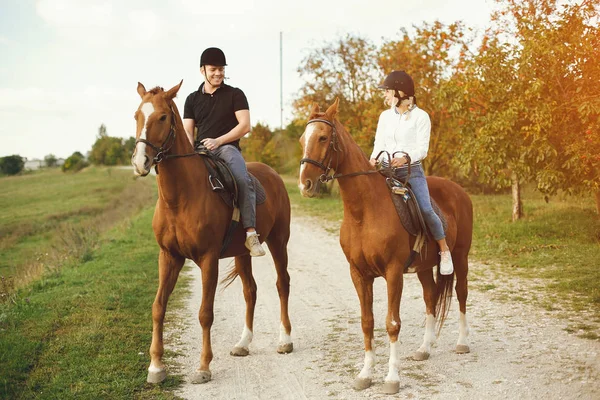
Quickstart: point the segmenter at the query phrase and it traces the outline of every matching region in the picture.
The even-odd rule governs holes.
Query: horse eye
[[[327,139],[327,136],[323,136],[319,137],[319,142],[323,142],[327,141],[328,137]]]
[[[167,115],[165,114],[164,114],[160,117],[160,121],[163,122],[166,120]]]

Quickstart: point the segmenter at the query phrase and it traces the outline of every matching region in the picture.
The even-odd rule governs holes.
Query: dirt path
[[[471,354],[458,355],[453,352],[458,334],[458,306],[454,300],[449,317],[428,361],[416,362],[409,357],[420,346],[424,331],[424,306],[421,296],[421,288],[416,275],[406,275],[401,308],[401,385],[399,394],[391,396],[381,394],[380,389],[386,374],[389,348],[384,326],[386,305],[384,280],[375,281],[375,321],[378,362],[373,387],[358,393],[350,385],[362,366],[363,354],[358,300],[351,282],[347,265],[336,235],[329,234],[308,219],[294,218],[289,249],[291,282],[290,311],[293,328],[294,352],[288,355],[276,354],[279,328],[279,301],[275,284],[276,275],[270,255],[255,260],[254,273],[258,288],[254,337],[248,358],[230,357],[229,351],[239,338],[243,327],[244,303],[239,279],[226,290],[217,292],[215,304],[215,320],[212,331],[214,359],[211,365],[213,381],[202,385],[184,384],[177,394],[187,399],[360,399],[367,398],[456,399],[600,399],[600,342],[579,338],[564,331],[565,321],[527,305],[495,302],[488,292],[472,290],[469,295],[467,315],[471,326]],[[186,326],[166,326],[169,342],[166,347],[185,355],[176,360],[181,364],[181,374],[189,375],[198,367],[202,332],[196,319],[201,299],[201,290],[199,268],[186,268],[186,274],[193,276],[192,293],[186,308],[180,315]],[[225,272],[231,260],[223,260],[220,274]],[[472,269],[483,268],[473,264]]]

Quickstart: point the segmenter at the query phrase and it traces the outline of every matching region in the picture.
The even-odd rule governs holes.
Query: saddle
[[[220,254],[222,256],[228,247],[232,238],[233,233],[239,224],[240,217],[239,202],[239,193],[236,181],[228,165],[220,158],[202,145],[196,147],[195,152],[200,155],[208,170],[208,182],[212,190],[220,195],[220,197],[229,207],[233,207],[232,219],[224,238]],[[266,200],[266,194],[264,188],[260,182],[255,176],[248,172],[254,186],[256,195],[256,205],[263,204]]]
[[[239,195],[237,184],[233,175],[228,165],[220,158],[205,147],[201,145],[196,148],[196,153],[201,156],[209,172],[208,179],[209,184],[212,190],[220,195],[221,199],[230,207],[237,208]],[[255,176],[248,172],[255,188],[256,198],[256,205],[263,204],[266,200],[266,195],[264,188],[260,182]]]
[[[426,244],[426,238],[433,239],[433,237],[425,222],[421,211],[415,196],[408,182],[410,175],[410,157],[405,153],[409,164],[407,176],[404,183],[397,179],[394,174],[394,170],[384,161],[379,171],[386,179],[386,183],[390,191],[391,198],[401,222],[406,231],[411,235],[416,237],[411,253],[404,266],[404,273],[408,272],[408,268],[412,265],[417,254],[421,252],[422,247]],[[447,222],[439,207],[433,198],[431,198],[431,204],[434,211],[441,220],[444,231],[447,231]],[[382,152],[377,156],[377,160],[383,152]],[[388,161],[390,156],[388,155]]]

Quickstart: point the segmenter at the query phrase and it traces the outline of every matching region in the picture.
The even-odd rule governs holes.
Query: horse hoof
[[[249,353],[249,352],[248,348],[238,347],[236,346],[231,350],[230,355],[234,356],[243,357],[248,355]]]
[[[148,383],[157,384],[162,382],[166,377],[166,370],[162,370],[157,372],[148,372],[147,381]]]
[[[461,354],[470,353],[470,349],[468,345],[457,345],[455,351],[457,354]]]
[[[428,359],[430,355],[429,353],[425,352],[416,351],[413,355],[413,360],[417,361],[421,361],[428,360]]]
[[[383,386],[382,391],[385,394],[395,394],[399,392],[400,385],[399,381],[386,381]]]
[[[278,345],[277,352],[280,354],[287,354],[292,352],[293,350],[293,343],[284,343],[286,344],[282,344]]]
[[[192,376],[190,380],[191,384],[203,384],[209,382],[211,379],[211,372],[209,371],[196,371]]]
[[[356,378],[353,384],[353,388],[358,391],[363,390],[364,390],[370,387],[373,381],[369,378]]]

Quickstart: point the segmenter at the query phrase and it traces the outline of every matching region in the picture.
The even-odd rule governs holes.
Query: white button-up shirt
[[[382,112],[379,119],[376,132],[374,147],[371,158],[375,158],[382,150],[389,152],[390,156],[397,151],[404,151],[411,157],[411,164],[421,160],[427,156],[430,138],[431,124],[429,115],[423,110],[415,106],[412,110],[406,112],[401,115],[393,109],[389,109]]]

